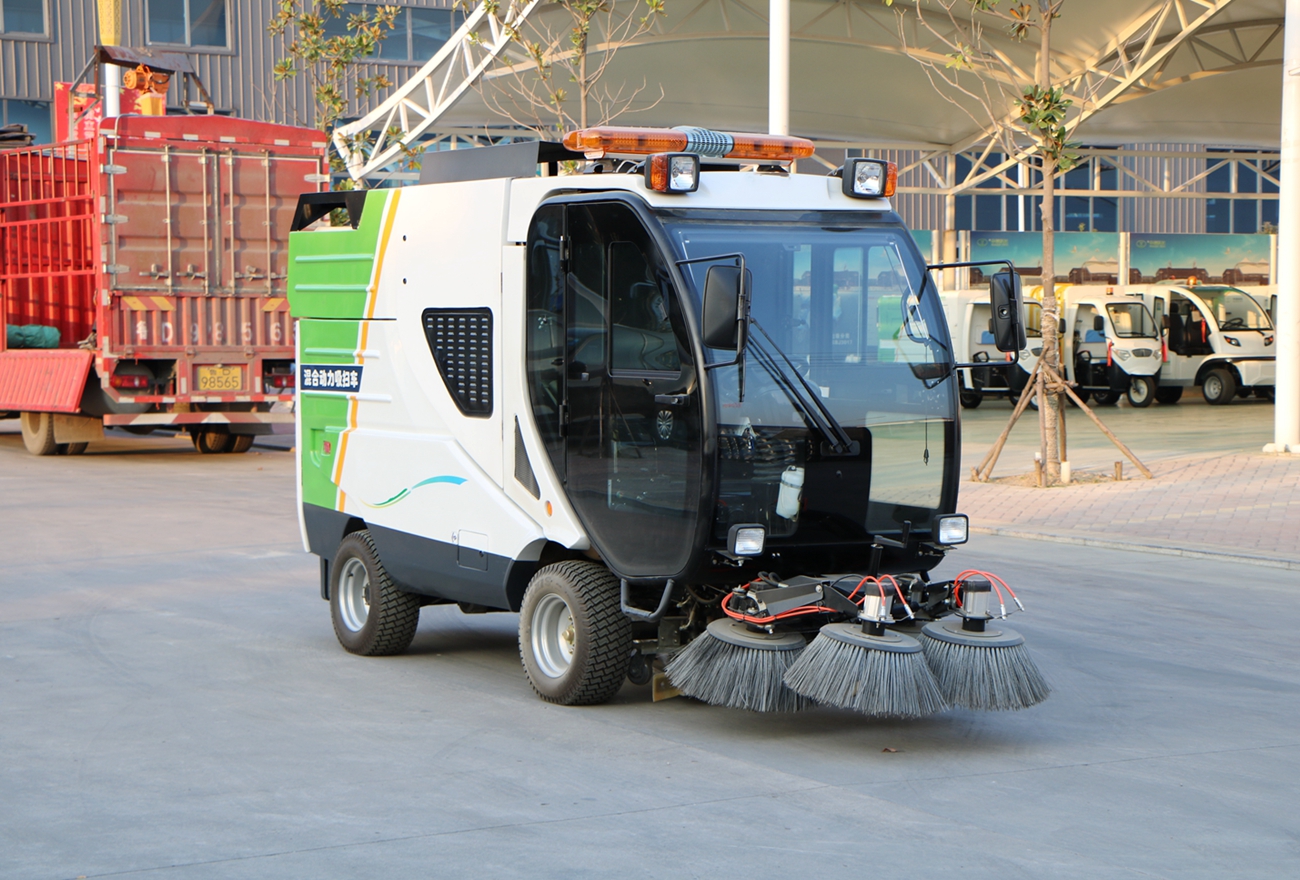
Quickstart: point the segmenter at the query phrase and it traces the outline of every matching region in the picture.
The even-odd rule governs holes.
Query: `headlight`
[[[897,168],[894,163],[875,159],[848,159],[842,169],[842,189],[845,195],[856,198],[868,198],[891,197],[895,192],[897,173]]]
[[[1223,336],[1224,341],[1233,346],[1240,347],[1241,344],[1239,340],[1233,337],[1227,336]]]
[[[698,155],[689,153],[663,153],[649,156],[645,163],[645,183],[648,188],[658,192],[676,194],[693,192],[698,189],[700,160]]]
[[[945,545],[953,545],[966,543],[968,539],[968,516],[959,514],[939,517],[936,531],[938,543]]]
[[[731,553],[737,556],[756,556],[762,554],[765,542],[765,529],[762,525],[748,524],[736,524],[730,528],[728,538],[728,546]]]
[[[1121,360],[1128,360],[1131,356],[1129,351],[1124,349],[1117,349],[1116,353]]]

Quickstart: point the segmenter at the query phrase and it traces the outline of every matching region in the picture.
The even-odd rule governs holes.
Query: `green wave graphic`
[[[449,475],[439,475],[422,480],[409,488],[405,488],[387,500],[377,503],[371,503],[361,499],[364,505],[373,509],[385,508],[396,504],[410,495],[414,490],[427,485],[442,483],[457,485],[465,483],[466,479],[461,477]]]

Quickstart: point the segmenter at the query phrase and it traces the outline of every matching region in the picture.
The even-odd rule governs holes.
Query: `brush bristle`
[[[705,632],[693,640],[668,663],[666,672],[672,684],[685,694],[715,705],[760,712],[791,712],[807,708],[809,702],[785,686],[782,678],[803,651],[797,650],[764,650],[741,647],[724,642]]]
[[[977,710],[1020,710],[1043,702],[1050,693],[1050,687],[1023,644],[1003,647],[985,647],[956,644],[928,637],[921,640],[926,661],[933,671],[943,695],[952,705]]]
[[[920,652],[904,653],[866,648],[821,635],[817,636],[786,675],[785,682],[793,690],[817,702],[858,711],[873,716],[900,717],[919,717],[943,711],[947,707],[935,679]]]

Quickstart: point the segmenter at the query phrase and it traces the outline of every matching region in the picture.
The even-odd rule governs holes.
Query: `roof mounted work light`
[[[892,162],[875,159],[853,158],[847,160],[842,170],[842,188],[845,195],[855,198],[891,198],[895,193],[897,177],[897,166]]]
[[[645,163],[645,183],[648,189],[663,193],[687,193],[697,191],[699,184],[700,158],[696,155],[691,153],[665,153],[649,156]]]
[[[709,158],[746,159],[770,162],[787,162],[812,156],[815,148],[813,142],[803,138],[720,132],[694,127],[681,127],[670,129],[601,126],[572,131],[565,135],[563,142],[567,149],[584,153],[588,159],[599,159],[611,155],[648,155],[660,153],[691,153]]]

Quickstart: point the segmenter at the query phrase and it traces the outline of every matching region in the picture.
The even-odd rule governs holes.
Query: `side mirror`
[[[743,288],[741,282],[741,268],[734,266],[712,266],[707,271],[704,289],[702,323],[703,344],[708,348],[734,351],[741,349],[744,338],[744,328],[748,318],[749,294],[751,274],[746,269]]]
[[[1100,315],[1095,315],[1093,323],[1093,330],[1099,332],[1104,332],[1105,326],[1104,318]]]
[[[1169,315],[1166,314],[1161,316],[1161,325],[1163,330],[1168,330],[1170,326],[1170,320]]]
[[[1022,289],[1019,275],[1004,269],[992,275],[990,282],[990,302],[992,314],[992,327],[996,348],[1003,352],[1012,352],[1022,350],[1027,344],[1022,315]]]
[[[1058,322],[1058,335],[1064,335],[1066,331],[1066,322],[1064,318],[1060,318]]]

